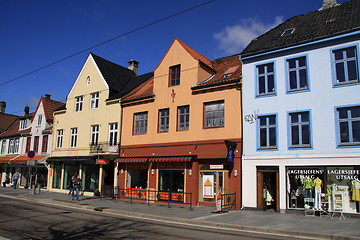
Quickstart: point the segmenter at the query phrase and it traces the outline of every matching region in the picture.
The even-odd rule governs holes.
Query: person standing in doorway
[[[12,179],[13,181],[13,186],[15,190],[17,188],[18,180],[20,176],[18,172],[14,172],[16,173],[14,174]]]
[[[73,201],[75,197],[76,201],[79,201],[79,194],[82,183],[80,176],[81,175],[77,175],[77,176],[74,180],[75,196],[73,197]]]

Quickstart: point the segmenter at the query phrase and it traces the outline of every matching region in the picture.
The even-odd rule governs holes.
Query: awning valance
[[[115,162],[122,163],[142,163],[147,162],[149,158],[147,157],[121,157],[123,158],[119,158],[115,159]]]
[[[152,157],[148,160],[151,162],[190,162],[192,160],[192,156],[170,156],[168,157]]]
[[[82,163],[95,164],[96,162],[96,156],[69,156],[65,157],[49,157],[47,160],[48,163],[58,162],[63,163]]]

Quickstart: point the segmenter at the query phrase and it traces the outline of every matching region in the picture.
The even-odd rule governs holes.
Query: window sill
[[[360,147],[360,143],[356,143],[350,144],[352,143],[347,144],[343,143],[342,144],[338,144],[338,148],[347,148],[356,147]]]
[[[256,98],[261,98],[270,97],[277,96],[276,92],[272,93],[262,94],[258,94],[257,93]]]
[[[263,151],[266,150],[264,151],[268,150],[272,151],[276,151],[279,149],[276,147],[260,147],[256,150],[261,151]]]
[[[308,146],[291,146],[290,145],[289,150],[309,150],[313,149],[310,145]]]
[[[287,90],[287,94],[293,94],[305,92],[309,92],[311,90],[308,88],[304,89],[301,89]]]
[[[336,83],[335,83],[333,87],[335,88],[342,87],[346,87],[355,85],[359,85],[360,83],[359,81],[352,81],[352,82]]]

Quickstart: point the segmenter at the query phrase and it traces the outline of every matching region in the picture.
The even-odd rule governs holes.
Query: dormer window
[[[283,33],[282,32],[281,36],[287,36],[293,34],[295,30],[295,28],[288,28],[290,29],[285,29]]]
[[[27,126],[27,120],[25,119],[23,120],[21,120],[20,123],[20,130],[22,130],[26,128]]]
[[[227,78],[229,77],[238,70],[239,66],[233,66],[235,67],[231,67],[226,70],[223,75],[225,77],[223,78]]]
[[[37,124],[37,125],[41,125],[42,121],[42,117],[44,117],[42,115],[38,115]]]

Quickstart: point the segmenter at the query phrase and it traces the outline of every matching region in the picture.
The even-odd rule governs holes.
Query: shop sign
[[[217,169],[224,169],[224,165],[210,165],[210,169],[212,170]]]
[[[290,175],[295,175],[295,177],[296,179],[305,178],[315,179],[318,175],[322,175],[324,173],[324,169],[288,169],[288,172],[286,172]]]
[[[110,164],[110,160],[101,159],[97,159],[96,162],[98,164],[105,165],[109,165]]]
[[[214,175],[204,175],[203,178],[203,198],[214,198]]]
[[[359,180],[360,170],[350,169],[328,169],[327,171],[328,175],[335,175],[336,179],[339,180]]]

